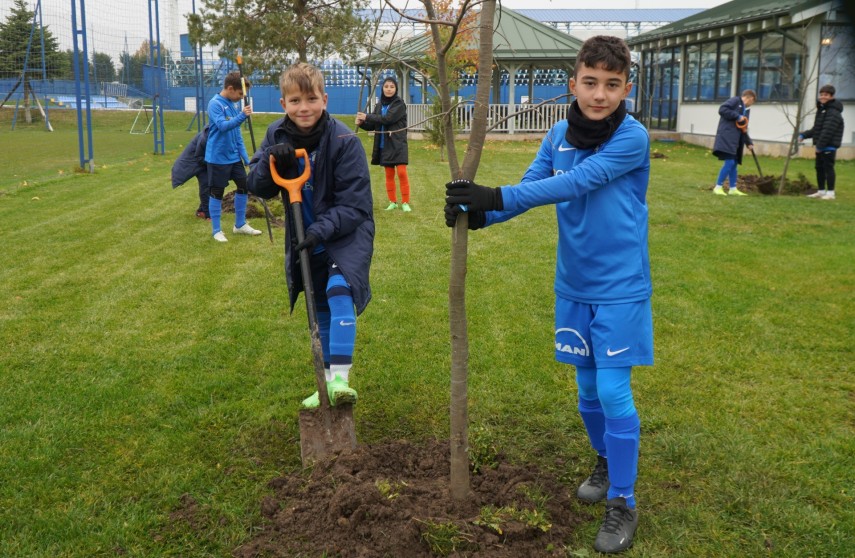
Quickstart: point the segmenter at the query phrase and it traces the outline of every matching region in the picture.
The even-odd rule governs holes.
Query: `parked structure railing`
[[[568,104],[547,104],[536,107],[530,104],[490,104],[488,115],[488,127],[494,126],[489,132],[494,133],[533,133],[546,132],[557,122],[567,117]],[[425,131],[431,115],[432,105],[428,104],[409,104],[408,109],[408,123],[412,131],[419,132]],[[474,103],[464,103],[457,105],[454,109],[454,119],[460,133],[467,133],[471,131],[471,122],[474,109]],[[513,113],[512,117],[506,118]]]

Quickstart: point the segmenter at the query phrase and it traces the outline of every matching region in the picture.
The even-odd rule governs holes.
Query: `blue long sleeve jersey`
[[[646,200],[650,166],[649,157],[649,137],[644,127],[628,114],[610,139],[595,149],[577,149],[566,141],[567,119],[558,123],[547,133],[533,162],[518,185],[501,187],[504,210],[487,212],[486,225],[505,221],[534,207],[555,203],[559,234],[554,292],[560,297],[587,304],[615,304],[647,300],[652,294],[648,249],[648,211]]]
[[[245,147],[241,134],[240,127],[247,117],[239,108],[238,104],[231,101],[217,93],[208,104],[209,132],[204,159],[208,163],[224,165],[243,161],[248,165],[250,158]]]

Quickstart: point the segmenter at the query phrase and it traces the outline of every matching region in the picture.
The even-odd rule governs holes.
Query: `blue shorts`
[[[559,362],[590,368],[610,368],[653,364],[653,337],[651,299],[632,303],[591,305],[556,297],[555,312],[555,356]]]

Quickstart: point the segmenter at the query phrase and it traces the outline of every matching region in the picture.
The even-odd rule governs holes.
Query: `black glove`
[[[295,149],[290,143],[275,144],[269,148],[268,154],[274,156],[276,164],[276,169],[280,176],[284,177],[293,178],[296,174],[298,167],[298,162],[295,153]]]
[[[319,238],[312,234],[307,234],[302,242],[299,243],[295,248],[298,254],[302,252],[303,249],[307,249],[310,256],[316,247],[320,242]]]
[[[469,212],[499,210],[503,210],[503,200],[500,188],[487,187],[478,185],[473,182],[468,180],[458,179],[446,184],[446,202],[450,204],[457,204],[465,206]]]
[[[468,229],[475,230],[482,228],[486,223],[486,212],[482,211],[469,211],[468,214]],[[446,225],[449,227],[454,227],[459,214],[464,213],[459,204],[445,204],[445,215]]]

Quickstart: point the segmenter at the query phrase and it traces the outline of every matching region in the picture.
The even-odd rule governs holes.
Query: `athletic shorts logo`
[[[624,347],[624,348],[613,351],[609,348],[606,353],[608,357],[611,357],[617,355],[626,351],[630,349],[630,347]]]
[[[587,343],[583,337],[574,329],[568,328],[560,328],[555,331],[556,341],[555,347],[557,352],[573,354],[587,357],[590,356],[590,351]]]

